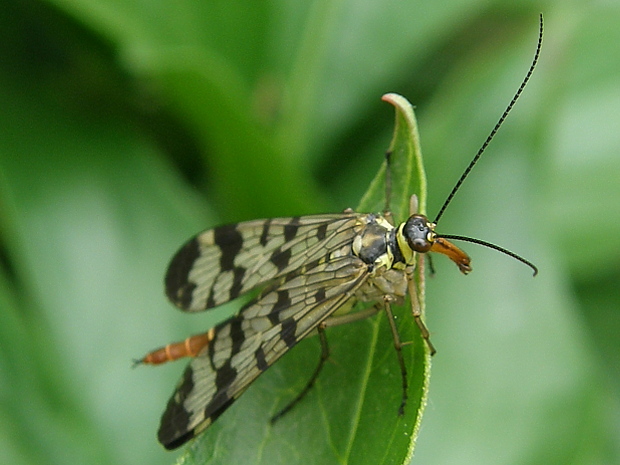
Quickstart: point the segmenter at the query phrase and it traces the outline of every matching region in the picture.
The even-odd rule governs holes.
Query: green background
[[[131,360],[162,344],[204,330],[237,308],[236,303],[201,315],[185,316],[165,301],[161,281],[169,258],[190,235],[215,224],[263,217],[336,211],[356,205],[379,167],[393,128],[393,108],[379,100],[384,92],[399,92],[416,105],[429,185],[429,215],[433,215],[515,91],[533,56],[540,11],[546,16],[542,59],[521,100],[438,226],[438,232],[468,235],[497,243],[536,262],[541,272],[534,280],[525,266],[500,254],[471,244],[464,247],[473,258],[474,273],[464,278],[443,256],[435,260],[437,275],[427,283],[427,322],[439,353],[433,359],[430,395],[413,463],[436,464],[620,463],[620,293],[617,288],[620,272],[620,6],[616,2],[335,1],[55,1],[8,0],[0,17],[0,432],[0,462],[13,464],[116,463],[171,464],[179,454],[165,452],[155,440],[158,419],[184,364],[130,370]],[[314,463],[313,456],[293,454],[303,445],[304,424],[294,425],[299,442],[282,452],[284,461]],[[265,427],[266,415],[250,419],[257,429]],[[346,342],[356,328],[336,328]],[[336,352],[329,379],[338,380]],[[398,396],[398,383],[390,380],[386,389]],[[312,393],[299,409],[313,407]]]

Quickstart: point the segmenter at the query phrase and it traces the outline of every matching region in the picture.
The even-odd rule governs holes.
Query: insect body
[[[463,273],[470,271],[468,256],[448,241],[437,237],[426,216],[415,214],[396,228],[382,215],[356,213],[349,210],[339,214],[334,214],[252,221],[217,228],[203,232],[184,245],[171,261],[165,280],[167,296],[180,308],[192,312],[215,307],[257,287],[267,285],[266,289],[242,308],[238,314],[205,333],[153,352],[141,361],[156,364],[188,355],[194,356],[164,414],[159,432],[159,439],[168,449],[177,447],[206,428],[264,371],[301,340],[329,320],[334,313],[350,310],[356,302],[380,302],[386,296],[401,302],[408,292],[409,268],[413,265],[415,252],[448,251]],[[359,312],[351,314],[347,322],[369,315]],[[415,317],[427,335],[418,312]]]
[[[181,309],[190,312],[202,311],[218,306],[254,289],[261,292],[241,308],[237,314],[204,333],[153,351],[138,363],[157,364],[187,356],[194,357],[184,373],[163,415],[158,435],[159,441],[168,449],[176,448],[204,430],[228,408],[256,378],[300,341],[312,333],[318,332],[322,347],[322,358],[304,390],[274,418],[281,416],[310,389],[328,356],[325,328],[365,318],[383,309],[388,315],[403,378],[403,395],[399,412],[403,412],[407,397],[407,376],[401,350],[401,344],[391,310],[391,302],[401,302],[409,294],[414,318],[432,354],[434,350],[421,316],[413,274],[418,253],[436,252],[448,256],[465,275],[471,270],[469,257],[448,239],[464,240],[492,248],[519,260],[537,271],[534,265],[510,251],[484,241],[461,236],[441,235],[435,232],[436,223],[514,105],[536,65],[542,41],[542,15],[535,57],[523,82],[496,125],[447,198],[434,222],[417,212],[417,198],[412,196],[409,219],[395,226],[387,207],[383,214],[360,213],[345,209],[344,213],[249,221],[204,231],[186,243],[171,260],[165,279],[166,294]],[[367,303],[367,309],[350,312],[357,302]],[[389,199],[390,184],[388,176],[386,199]],[[387,154],[387,174],[391,167]]]

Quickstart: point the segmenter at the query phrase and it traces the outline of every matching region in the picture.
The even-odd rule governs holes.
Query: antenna
[[[543,31],[543,16],[541,12],[540,17],[539,28],[539,35],[535,55],[528,71],[517,91],[492,130],[480,148],[455,185],[442,206],[433,223],[437,224],[448,206],[459,189],[501,126],[519,98],[529,80],[538,61],[542,45]],[[515,256],[504,249],[479,241],[480,245],[485,245],[508,254],[531,266],[531,264],[520,257]],[[470,239],[469,242],[477,242]]]
[[[452,240],[459,240],[467,242],[473,243],[487,247],[505,254],[521,262],[530,267],[533,271],[533,276],[536,276],[538,273],[538,268],[534,264],[520,256],[504,248],[489,242],[478,239],[472,238],[466,236],[452,235],[437,235],[436,238],[442,238]]]

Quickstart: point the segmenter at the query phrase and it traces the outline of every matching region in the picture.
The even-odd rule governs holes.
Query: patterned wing
[[[190,240],[179,250],[170,263],[165,279],[166,294],[171,301],[181,309],[192,312],[205,310],[227,302],[252,289],[271,282],[324,255],[326,250],[334,250],[352,240],[359,215],[354,213],[343,213],[251,221],[228,225],[205,231]]]
[[[231,405],[256,378],[336,310],[354,302],[355,291],[365,282],[368,275],[368,266],[356,257],[332,252],[328,258],[319,260],[284,278],[241,309],[240,313],[214,328],[213,339],[188,366],[162,418],[158,436],[160,442],[169,450],[178,447],[204,430]]]

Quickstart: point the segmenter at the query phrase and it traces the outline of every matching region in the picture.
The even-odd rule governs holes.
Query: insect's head
[[[414,252],[420,253],[435,252],[443,254],[447,256],[458,266],[460,271],[466,274],[471,270],[469,256],[456,246],[444,238],[438,235],[434,230],[435,224],[429,221],[425,215],[415,213],[410,216],[408,220],[399,227],[398,238],[400,250],[407,263],[411,264],[414,256]]]
[[[426,216],[419,214],[414,214],[405,222],[402,229],[402,233],[409,247],[415,252],[424,253],[428,252],[432,246],[436,236],[434,229],[435,225],[428,220]]]

